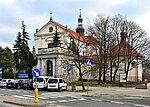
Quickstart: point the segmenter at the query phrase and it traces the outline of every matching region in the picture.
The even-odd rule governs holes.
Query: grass
[[[84,80],[84,82],[83,82],[86,87],[89,83],[89,86],[99,86],[108,87],[109,86],[114,87],[112,86],[122,87],[126,86],[126,82],[122,83],[119,83],[119,81],[111,82],[112,81],[107,81],[105,82],[101,81],[99,85],[97,80],[91,80],[88,82]],[[141,81],[137,82],[133,82],[129,81],[127,83],[128,86],[134,86],[138,84],[143,84],[143,82]],[[72,85],[81,86],[81,81],[76,81],[69,83],[69,85]]]
[[[98,84],[98,81],[91,81],[87,82],[89,81],[85,81],[83,82],[86,87],[89,83],[89,86],[112,86],[112,84],[110,83],[104,82],[100,82],[102,83]],[[81,81],[76,81],[69,83],[69,85],[72,85],[81,86]]]

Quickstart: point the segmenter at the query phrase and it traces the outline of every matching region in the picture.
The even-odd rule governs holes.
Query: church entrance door
[[[53,76],[53,64],[51,60],[48,60],[47,63],[47,76]]]

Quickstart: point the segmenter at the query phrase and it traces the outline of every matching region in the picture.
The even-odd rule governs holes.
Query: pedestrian
[[[144,79],[145,86],[147,86],[147,79]]]

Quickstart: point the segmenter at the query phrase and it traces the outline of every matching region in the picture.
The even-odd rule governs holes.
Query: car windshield
[[[4,80],[1,81],[3,82],[10,82],[12,80],[8,80],[4,79]]]
[[[9,80],[11,81],[7,81],[10,82],[17,82],[17,80]]]
[[[43,82],[43,78],[37,78],[37,82]]]
[[[57,83],[59,81],[56,79],[50,79],[49,78],[48,83]]]
[[[6,80],[2,80],[2,82],[6,82]]]
[[[24,80],[23,83],[30,83],[30,80]]]

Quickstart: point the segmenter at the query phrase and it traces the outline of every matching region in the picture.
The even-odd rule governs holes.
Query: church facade
[[[83,18],[82,20],[81,16],[81,12],[80,12],[78,20],[78,27],[76,28],[76,32],[57,22],[52,19],[52,15],[49,21],[40,29],[38,30],[37,28],[35,35],[34,33],[35,39],[35,53],[37,57],[38,61],[38,65],[37,66],[40,70],[41,71],[41,75],[49,76],[64,77],[64,73],[66,73],[66,69],[67,65],[64,64],[65,59],[70,60],[74,57],[71,55],[73,55],[71,51],[68,50],[68,46],[70,42],[72,39],[79,40],[82,45],[84,53],[86,53],[84,47],[87,47],[88,45],[93,43],[93,38],[90,36],[84,36],[84,29],[82,25]],[[77,71],[75,67],[73,71]],[[55,42],[55,39],[57,39],[57,42]],[[82,50],[81,53],[83,53]],[[77,73],[78,72],[74,73],[77,74]],[[58,42],[59,40],[59,44]]]
[[[83,20],[80,12],[78,20],[78,27],[76,28],[76,32],[57,22],[53,20],[51,15],[50,19],[41,29],[37,29],[35,35],[34,33],[35,39],[35,53],[37,57],[38,61],[38,65],[37,66],[40,70],[41,71],[41,75],[48,76],[53,76],[66,78],[67,72],[67,68],[66,68],[70,62],[69,61],[66,65],[64,62],[66,60],[70,60],[74,58],[73,54],[72,52],[68,50],[69,43],[74,39],[81,42],[79,43],[82,44],[82,49],[80,53],[82,57],[82,54],[86,54],[87,58],[94,58],[95,54],[92,48],[96,42],[94,38],[91,36],[85,36],[84,33],[84,29],[82,24]],[[131,57],[135,59],[131,65],[130,66],[131,69],[128,74],[128,80],[131,81],[142,80],[142,76],[143,70],[142,63],[138,64],[138,66],[135,66],[136,63],[141,62],[142,62],[143,59],[139,57],[139,54],[136,50],[132,49],[135,50],[131,53]],[[121,59],[125,56],[121,54],[126,53],[125,50],[133,48],[129,46],[129,44],[124,40],[126,39],[122,37],[120,43],[110,50],[110,56],[108,57],[115,57],[116,55]],[[124,69],[123,69],[126,63],[127,62],[120,62],[117,74],[116,75],[116,80],[122,79],[120,80],[124,81],[125,75]],[[76,67],[73,68],[74,74],[77,78],[79,73]],[[109,80],[110,78],[110,71],[108,71],[107,75]],[[98,77],[94,78],[91,74],[90,79],[98,79]],[[112,69],[113,74],[114,73],[116,68],[115,69],[115,65]],[[82,71],[84,71],[86,65],[82,67]],[[98,73],[95,70],[94,73]],[[100,56],[95,56],[95,58],[98,57]],[[137,59],[138,56],[139,58]]]

